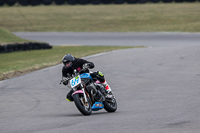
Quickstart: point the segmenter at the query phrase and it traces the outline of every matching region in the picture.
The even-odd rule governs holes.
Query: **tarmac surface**
[[[0,82],[0,132],[5,133],[86,133],[91,132],[100,133],[104,132],[109,133],[170,133],[199,133],[200,131],[200,56],[200,34],[182,33],[151,33],[144,33],[149,39],[139,33],[133,33],[137,41],[132,41],[127,38],[128,41],[112,39],[106,36],[97,42],[105,45],[106,40],[115,44],[117,43],[123,45],[129,44],[140,45],[136,43],[139,42],[149,47],[144,48],[120,50],[109,52],[87,57],[84,58],[94,62],[96,67],[91,71],[99,70],[103,72],[115,95],[118,103],[118,110],[114,113],[108,113],[104,110],[94,112],[89,116],[83,116],[76,108],[73,102],[69,102],[65,100],[65,96],[69,90],[63,85],[59,85],[61,74],[62,64],[37,71],[21,76]],[[77,39],[83,45],[87,44],[90,45],[96,43],[95,39],[89,44],[89,40],[83,38],[83,41],[79,38],[74,38],[74,43]],[[48,41],[54,45],[52,37],[43,36],[41,32],[40,38],[52,38]],[[66,41],[65,45],[73,43],[72,39],[70,43]],[[88,33],[83,35],[89,38]],[[76,33],[72,33],[72,37]],[[125,37],[121,32],[120,34]]]
[[[191,45],[199,45],[200,39],[200,33],[190,33],[168,32],[152,32],[154,33],[149,32],[145,33],[146,32],[138,32],[140,33],[134,32],[121,33],[115,32],[99,32],[95,33],[91,32],[14,32],[14,34],[23,38],[33,40],[40,41],[44,41],[50,43],[50,45],[102,45],[119,46],[123,45],[128,46],[136,46],[141,45],[139,46],[158,47],[180,46]]]

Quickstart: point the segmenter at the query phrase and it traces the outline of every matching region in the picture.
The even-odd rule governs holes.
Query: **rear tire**
[[[117,103],[115,97],[114,99],[113,97],[112,102],[108,101],[104,101],[103,105],[104,103],[104,109],[108,112],[115,112],[117,109]]]
[[[90,115],[92,112],[92,110],[90,102],[86,103],[82,102],[81,98],[85,98],[83,96],[83,94],[77,93],[78,94],[74,94],[73,97],[75,104],[79,111],[84,115]],[[89,102],[89,99],[88,100]]]

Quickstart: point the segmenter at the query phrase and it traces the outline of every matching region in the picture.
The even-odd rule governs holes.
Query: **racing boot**
[[[113,96],[111,88],[106,81],[106,80],[102,83],[101,84],[105,87],[106,91],[106,96],[104,97],[108,98],[112,98]]]
[[[106,81],[103,73],[99,71],[96,72],[97,74],[98,79],[105,88],[106,92],[105,98],[112,98],[113,96],[112,92],[110,91],[112,91],[110,87]]]
[[[71,90],[70,90],[68,94],[66,96],[66,100],[70,102],[74,101],[72,95],[72,93],[75,91]]]

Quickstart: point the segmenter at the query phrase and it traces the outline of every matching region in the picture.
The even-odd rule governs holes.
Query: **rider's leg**
[[[108,84],[106,80],[102,83],[101,83],[105,88],[107,92],[111,92],[112,91],[110,86]]]
[[[96,74],[98,79],[105,88],[107,93],[112,91],[111,88],[108,84],[105,78],[103,73],[99,71],[97,71]]]
[[[106,93],[106,96],[107,98],[111,98],[113,96],[112,93],[111,87],[110,87],[106,81],[102,72],[98,71],[91,73],[92,78],[95,78],[100,81],[103,86],[105,87],[107,95]]]
[[[72,95],[72,93],[75,91],[71,90],[70,90],[66,96],[67,101],[71,101],[69,102],[74,101]]]

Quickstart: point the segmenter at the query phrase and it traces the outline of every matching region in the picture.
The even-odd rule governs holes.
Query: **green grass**
[[[134,47],[124,46],[54,46],[53,49],[43,50],[36,50],[19,52],[7,53],[0,54],[0,80],[6,79],[23,74],[32,71],[37,70],[43,68],[61,63],[62,57],[67,54],[70,53],[74,55],[76,57],[82,57],[98,53],[115,50],[119,49],[132,48]]]
[[[18,42],[28,42],[28,40],[23,39],[17,36],[16,36],[8,31],[2,28],[0,28],[0,43],[1,45],[9,43]]]
[[[0,27],[3,27],[11,31],[76,31],[74,32],[83,31],[89,31],[94,32],[98,31],[105,32],[146,32],[176,31],[183,32],[200,32],[200,2],[195,2],[193,3],[161,3],[155,4],[151,3],[143,4],[131,4],[113,5],[115,4],[107,5],[88,5],[80,6],[82,5],[71,6],[67,5],[59,6],[54,5],[48,6],[29,6],[25,7],[21,6],[7,7],[0,7]]]

